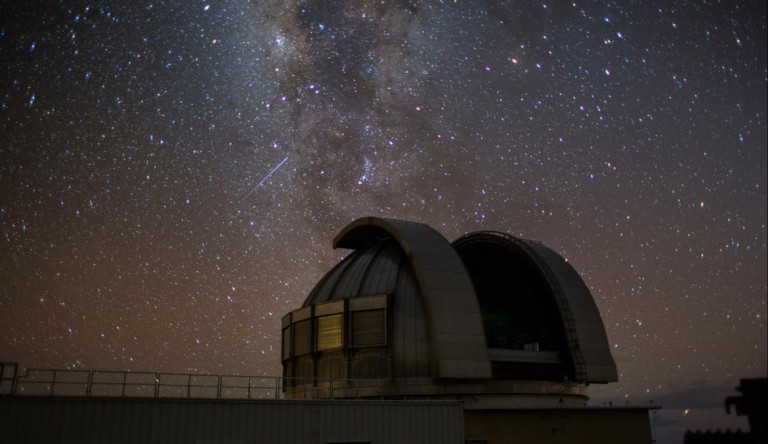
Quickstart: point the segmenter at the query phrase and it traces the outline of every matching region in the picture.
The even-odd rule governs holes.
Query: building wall
[[[625,444],[650,444],[652,440],[648,411],[646,408],[619,408],[601,409],[582,408],[578,409],[504,410],[465,410],[465,435],[467,441],[488,444],[604,444],[620,443]]]
[[[115,443],[128,444],[205,443],[209,444],[274,443],[320,444],[333,443],[407,444],[412,443],[463,444],[463,411],[461,403],[437,401],[420,402],[388,401],[291,401],[279,400],[263,401],[114,398],[4,397],[0,401],[0,443]]]

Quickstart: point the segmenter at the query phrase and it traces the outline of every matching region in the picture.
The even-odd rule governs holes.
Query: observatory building
[[[587,287],[565,259],[540,243],[525,241],[500,232],[474,232],[451,242],[425,224],[378,218],[362,218],[345,227],[333,241],[334,247],[355,250],[327,273],[313,289],[300,308],[283,317],[282,358],[286,397],[352,398],[369,397],[459,397],[472,407],[582,405],[586,402],[585,384],[617,381],[617,373],[600,315]]]
[[[523,429],[541,428],[543,435],[554,433],[541,412],[556,408],[565,411],[593,437],[611,435],[627,443],[626,430],[639,430],[637,442],[651,442],[647,409],[624,410],[625,418],[587,407],[586,385],[619,380],[601,317],[591,294],[575,269],[560,255],[540,243],[523,240],[504,233],[485,231],[471,233],[451,242],[426,224],[372,217],[354,220],[333,239],[333,247],[354,250],[321,278],[300,307],[282,318],[282,358],[285,399],[459,399],[464,406],[466,439],[479,438],[505,443]],[[542,437],[533,431],[529,438],[541,442]]]

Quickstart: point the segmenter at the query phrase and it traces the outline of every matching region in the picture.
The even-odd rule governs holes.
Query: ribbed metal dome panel
[[[405,254],[394,240],[390,240],[383,242],[375,243],[356,250],[334,267],[315,287],[310,293],[302,306],[306,306],[329,301],[346,299],[363,296],[393,294],[397,293],[397,285],[398,277],[404,264]]]

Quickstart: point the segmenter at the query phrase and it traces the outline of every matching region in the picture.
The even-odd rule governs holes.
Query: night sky
[[[322,1],[61,1],[2,2],[0,15],[0,361],[18,362],[20,367],[280,375],[280,317],[298,307],[319,278],[349,251],[331,249],[332,238],[353,219],[371,215],[426,222],[450,240],[470,231],[492,229],[540,241],[566,257],[582,275],[600,307],[621,381],[590,388],[591,404],[662,404],[657,423],[660,442],[681,442],[685,428],[746,426],[746,420],[725,415],[722,402],[743,377],[766,377],[766,84],[766,3],[762,1],[553,2],[479,1],[424,2]]]

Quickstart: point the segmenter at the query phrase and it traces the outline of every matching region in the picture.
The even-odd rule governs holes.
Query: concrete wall
[[[384,401],[265,401],[109,398],[23,397],[0,397],[0,443],[115,443],[128,444],[205,443],[209,444],[274,443],[320,444],[333,443],[407,444],[412,443],[463,444],[463,412],[461,403],[437,401],[422,402]]]
[[[505,410],[465,410],[465,432],[467,441],[474,440],[489,444],[602,444],[650,444],[652,440],[648,410],[644,408],[583,408],[579,409]]]

